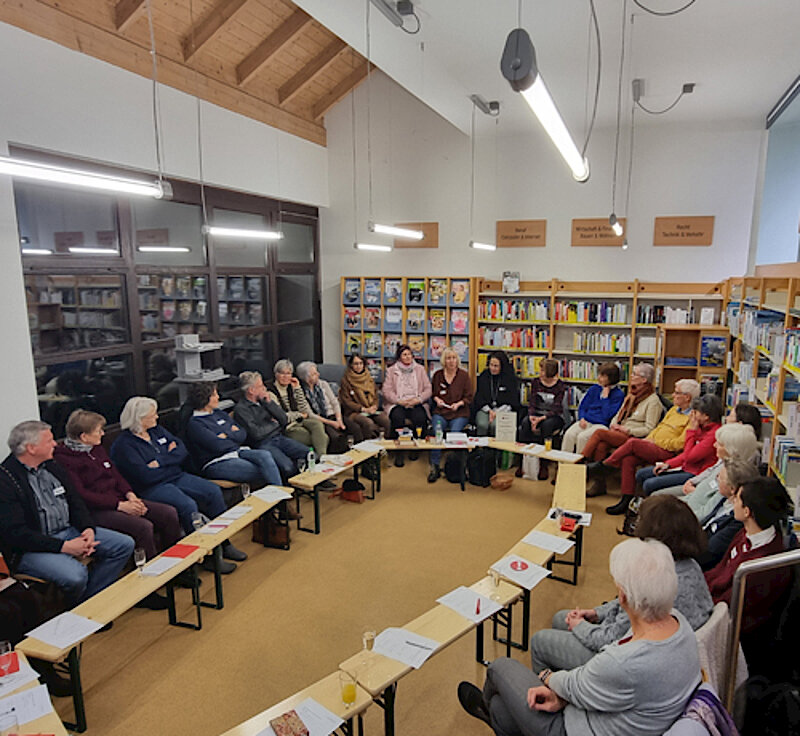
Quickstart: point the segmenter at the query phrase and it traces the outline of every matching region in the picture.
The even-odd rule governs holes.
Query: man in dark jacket
[[[276,463],[285,481],[297,472],[295,461],[305,458],[309,448],[297,441],[285,436],[283,432],[288,423],[288,417],[274,395],[267,390],[260,372],[247,371],[240,374],[239,378],[243,396],[234,409],[234,418],[246,430],[248,444],[255,448],[269,451]]]
[[[133,551],[134,542],[129,536],[95,525],[79,494],[72,487],[68,473],[52,460],[55,444],[50,426],[41,421],[25,421],[11,429],[8,442],[11,453],[0,466],[0,549],[11,571],[30,575],[51,581],[62,588],[71,604],[82,602],[115,581]]]

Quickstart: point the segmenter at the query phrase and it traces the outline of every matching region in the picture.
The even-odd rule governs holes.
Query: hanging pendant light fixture
[[[616,201],[617,177],[619,154],[619,147],[621,127],[621,117],[622,95],[625,52],[625,24],[627,0],[623,0],[622,15],[622,23],[621,46],[618,79],[618,90],[616,112],[615,144],[613,169],[612,178],[612,200],[611,213],[609,217],[609,224],[617,237],[622,236],[624,231],[622,225],[619,221],[616,214]],[[627,244],[623,244],[623,249],[627,248]]]

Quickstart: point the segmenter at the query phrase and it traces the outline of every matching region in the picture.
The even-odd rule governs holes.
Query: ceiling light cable
[[[160,115],[160,101],[158,89],[158,74],[154,27],[152,13],[151,0],[147,0],[146,4],[150,42],[150,51],[152,62],[152,111],[154,126],[155,148],[159,184],[163,184],[162,143],[161,138]]]
[[[595,94],[592,113],[585,141],[580,155],[585,158],[588,146],[593,130],[596,119],[598,107],[600,86],[602,67],[602,58],[599,26],[594,0],[589,0],[590,8],[590,14],[595,31],[597,50],[597,72],[595,86]]]
[[[627,0],[623,0],[621,34],[622,32],[618,84],[618,90],[616,110],[616,120],[615,143],[612,184],[612,213],[616,213],[616,197],[620,134],[621,130],[622,98],[622,92],[624,71],[625,49],[625,38],[627,11],[626,12]]]
[[[646,107],[638,100],[635,101],[635,104],[639,106],[643,111],[651,115],[661,115],[666,113],[673,109],[687,93],[682,90],[675,101],[673,102],[667,107],[662,110],[657,111],[651,110]]]
[[[656,11],[647,7],[638,0],[633,0],[634,3],[640,8],[648,13],[656,16],[665,17],[676,15],[684,11],[693,5],[697,0],[689,0],[684,6],[672,11]]]
[[[198,92],[199,86],[199,75],[196,64],[192,64],[195,87],[196,117],[197,133],[198,165],[198,172],[200,183],[201,212],[203,221],[203,229],[207,230],[209,226],[207,205],[204,182],[204,167],[202,143],[202,125],[201,104]],[[192,58],[195,58],[196,51],[195,32],[195,27],[193,9],[193,0],[189,0],[190,26],[190,34],[192,50]]]

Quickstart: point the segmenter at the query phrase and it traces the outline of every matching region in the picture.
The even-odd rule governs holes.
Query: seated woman
[[[309,417],[318,419],[322,424],[329,440],[328,451],[332,453],[341,453],[348,451],[347,437],[348,431],[342,416],[341,408],[337,398],[327,381],[320,378],[316,364],[311,361],[304,361],[298,364],[296,371],[310,409]]]
[[[597,383],[588,389],[581,400],[578,410],[578,421],[572,424],[565,433],[562,442],[562,450],[570,452],[582,452],[591,435],[598,429],[607,428],[621,406],[624,399],[624,393],[617,385],[620,379],[620,369],[614,362],[607,362],[599,365]]]
[[[493,351],[489,356],[487,368],[482,371],[477,380],[477,387],[472,408],[477,436],[494,436],[496,415],[498,411],[512,411],[518,416],[521,407],[519,397],[519,381],[505,353],[501,351]]]
[[[630,438],[603,461],[590,464],[587,469],[589,476],[605,491],[605,473],[612,468],[621,468],[621,486],[622,498],[619,503],[607,509],[608,514],[624,513],[636,489],[636,469],[642,465],[648,465],[671,458],[683,449],[686,441],[686,434],[691,414],[691,402],[700,395],[700,384],[692,379],[680,379],[674,383],[673,404],[659,424],[644,438]],[[594,493],[591,495],[602,495],[602,493]]]
[[[704,571],[711,569],[719,563],[733,539],[742,527],[742,523],[735,518],[732,498],[741,486],[759,478],[758,469],[753,462],[734,457],[727,457],[722,464],[717,476],[718,488],[714,506],[700,520],[701,526],[707,536],[708,544],[706,552],[697,559]]]
[[[696,518],[679,500],[673,497],[652,497],[642,503],[635,533],[640,539],[655,539],[666,545],[671,551],[678,583],[674,607],[683,614],[693,630],[700,628],[709,618],[714,606],[697,559],[706,550],[706,538]],[[533,671],[538,672],[546,667],[554,670],[571,669],[586,663],[605,646],[623,638],[631,624],[627,614],[617,598],[591,609],[561,610],[554,615],[551,629],[544,629],[534,634],[530,642],[531,659]]]
[[[598,429],[592,435],[581,453],[587,461],[599,462],[605,459],[613,449],[622,446],[631,437],[644,438],[657,426],[663,412],[663,406],[654,389],[655,370],[651,364],[639,363],[634,366],[630,380],[628,393],[608,429]],[[587,491],[587,496],[603,495],[604,489],[600,486]]]
[[[525,443],[541,443],[550,438],[565,425],[565,404],[567,385],[558,376],[559,365],[557,360],[546,358],[540,362],[540,375],[531,382],[530,398],[527,415],[519,425],[518,441]],[[549,476],[547,460],[540,460],[538,480],[546,480]],[[521,465],[517,474],[521,476]]]
[[[641,486],[645,495],[649,495],[660,489],[685,482],[715,464],[717,460],[716,447],[716,431],[720,429],[723,410],[720,398],[713,394],[706,394],[692,400],[692,411],[687,428],[683,451],[677,455],[666,460],[658,462],[653,466],[639,469],[636,473],[636,483]]]
[[[617,545],[610,554],[610,570],[618,591],[620,604],[629,617],[632,635],[611,643],[584,665],[570,670],[533,672],[517,661],[506,658],[497,659],[489,666],[483,692],[470,683],[462,682],[458,689],[459,700],[467,712],[490,725],[496,733],[505,736],[555,736],[593,734],[597,736],[617,736],[621,734],[652,736],[662,735],[680,715],[701,679],[697,642],[693,630],[680,612],[672,612],[678,582],[672,555],[665,545],[655,540],[629,539]]]
[[[286,412],[289,422],[285,430],[286,436],[314,449],[318,457],[327,452],[329,440],[322,423],[318,417],[313,417],[304,392],[299,380],[293,375],[294,367],[291,361],[287,359],[280,359],[274,365],[274,381],[267,384],[266,388],[276,396],[281,407]]]
[[[460,358],[453,348],[447,347],[442,351],[440,362],[442,367],[434,374],[431,384],[434,407],[432,422],[435,432],[440,430],[444,436],[448,431],[459,432],[468,424],[473,393],[471,381],[467,372],[460,368]],[[435,449],[430,452],[431,468],[427,479],[429,483],[435,482],[440,475],[441,450]]]
[[[373,377],[367,369],[363,358],[358,354],[351,354],[347,360],[347,368],[342,378],[339,390],[339,400],[343,409],[343,417],[348,430],[353,435],[355,443],[378,437],[381,430],[387,436],[391,428],[387,414],[379,410],[379,396]]]
[[[384,409],[390,420],[392,434],[396,437],[397,429],[404,428],[408,422],[415,432],[423,433],[428,424],[429,412],[427,404],[432,394],[431,383],[423,366],[416,362],[408,344],[402,344],[397,347],[395,362],[387,369],[383,386]],[[394,458],[396,467],[402,467],[404,463],[403,451],[395,451]],[[416,454],[411,453],[410,459],[416,459]]]
[[[123,430],[111,447],[111,460],[141,498],[175,506],[183,530],[188,534],[194,530],[192,517],[198,510],[211,519],[226,511],[226,507],[220,488],[210,481],[183,471],[182,464],[189,455],[182,441],[158,425],[158,406],[155,400],[148,397],[134,396],[126,402],[120,417],[120,425]],[[223,555],[230,560],[244,560],[247,556],[228,542],[223,544]],[[236,567],[231,563],[224,563],[222,572],[232,572]]]

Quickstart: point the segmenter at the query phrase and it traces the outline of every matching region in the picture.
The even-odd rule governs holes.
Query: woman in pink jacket
[[[429,409],[427,404],[432,394],[431,383],[423,367],[415,361],[410,347],[404,343],[397,347],[395,362],[386,371],[382,392],[384,399],[384,410],[389,416],[393,438],[397,436],[396,430],[409,423],[414,431],[423,433],[429,421]],[[396,451],[395,456],[395,465],[400,468],[405,464],[402,451]],[[409,459],[416,460],[416,453],[412,453]]]

